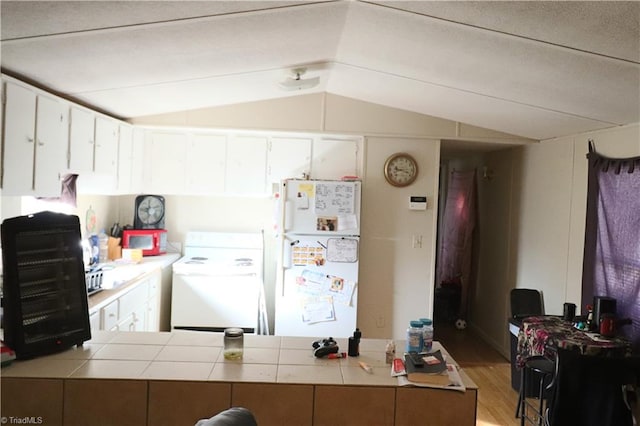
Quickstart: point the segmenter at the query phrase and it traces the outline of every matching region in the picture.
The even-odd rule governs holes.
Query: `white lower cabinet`
[[[90,314],[89,319],[90,327],[91,331],[101,330],[100,329],[100,313],[101,312],[97,311]]]
[[[159,309],[161,272],[158,270],[127,286],[127,287],[117,298],[101,308],[99,312],[100,324],[99,329],[113,331],[159,331]]]

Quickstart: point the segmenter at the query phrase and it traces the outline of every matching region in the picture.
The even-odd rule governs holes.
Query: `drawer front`
[[[128,316],[145,304],[148,298],[148,291],[149,284],[147,279],[137,286],[132,290],[120,297],[120,308],[119,312],[121,318]]]
[[[119,302],[120,301],[116,300],[111,303],[103,308],[101,309],[102,317],[102,325],[101,329],[106,330],[111,330],[118,322],[119,317],[118,312]]]

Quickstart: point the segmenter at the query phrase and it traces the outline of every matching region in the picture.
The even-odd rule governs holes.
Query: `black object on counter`
[[[348,356],[359,356],[359,346],[361,337],[361,333],[359,329],[357,327],[354,332],[352,337],[349,337],[348,346]]]

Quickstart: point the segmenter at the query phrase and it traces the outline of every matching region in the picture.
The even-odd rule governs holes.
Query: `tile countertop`
[[[80,347],[75,347],[62,352],[25,361],[15,361],[9,366],[2,368],[2,377],[39,378],[65,378],[171,380],[279,383],[382,386],[397,386],[397,379],[390,375],[390,365],[385,364],[385,348],[387,339],[362,339],[360,345],[360,356],[340,359],[314,358],[311,346],[312,338],[251,335],[244,336],[244,355],[242,360],[225,360],[222,353],[223,333],[184,331],[162,332],[123,332],[99,331],[93,333],[93,338]],[[467,388],[477,388],[474,382],[465,374],[464,370],[460,370],[460,374]],[[455,362],[438,342],[434,342],[434,350],[441,349],[451,364]],[[373,367],[373,374],[366,373],[358,364],[362,361]],[[337,339],[340,348],[347,348],[347,339]],[[396,347],[401,348],[403,342],[396,342]]]
[[[90,313],[91,313],[111,302],[128,289],[136,282],[147,274],[155,270],[168,267],[180,258],[180,253],[168,253],[164,255],[143,257],[139,263],[124,263],[116,261],[105,265],[110,268],[105,270],[103,274],[103,285],[105,289],[90,296],[88,300]]]

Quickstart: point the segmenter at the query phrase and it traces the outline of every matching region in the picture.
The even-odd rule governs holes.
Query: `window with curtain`
[[[588,158],[588,184],[582,295],[583,306],[592,303],[594,295],[616,298],[616,318],[621,319],[631,319],[632,324],[620,327],[619,332],[632,341],[635,351],[640,350],[640,157],[617,159],[608,158],[596,153],[590,140]]]

